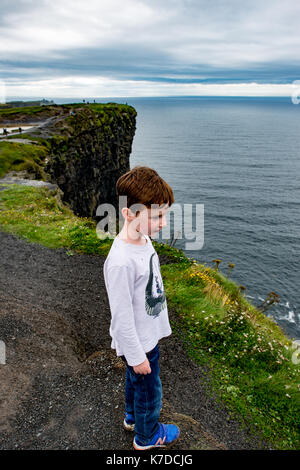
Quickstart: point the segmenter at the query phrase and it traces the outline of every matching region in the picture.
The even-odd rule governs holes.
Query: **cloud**
[[[135,89],[140,93],[151,89],[156,95],[165,90],[184,91],[187,85],[196,92],[201,90],[200,84],[252,83],[286,84],[300,78],[300,58],[299,53],[300,33],[298,23],[300,4],[291,0],[267,0],[263,2],[256,0],[217,0],[213,2],[206,0],[151,0],[91,0],[84,2],[78,0],[50,1],[21,0],[13,2],[2,0],[0,25],[1,41],[0,66],[0,79],[5,80],[7,93],[12,96],[13,90],[24,89],[40,82],[40,89],[49,80],[63,79],[61,83],[74,83],[73,78],[85,81],[87,93],[89,88],[88,79],[103,80],[110,86],[115,82],[120,85],[120,90],[131,90],[127,83],[135,82]]]
[[[44,98],[84,98],[91,99],[99,97],[107,98],[112,97],[131,97],[142,96],[146,97],[157,96],[271,96],[292,96],[295,92],[295,86],[298,90],[300,85],[288,84],[271,84],[245,83],[234,83],[221,84],[211,83],[207,84],[197,83],[177,83],[145,81],[129,80],[117,80],[104,77],[69,76],[55,79],[30,80],[21,84],[18,80],[10,82],[10,95],[14,97],[21,96]]]

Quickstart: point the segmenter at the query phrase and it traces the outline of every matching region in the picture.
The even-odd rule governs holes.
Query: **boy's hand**
[[[138,365],[133,367],[134,372],[138,374],[150,374],[151,372],[150,364],[147,358],[146,358],[144,362]]]

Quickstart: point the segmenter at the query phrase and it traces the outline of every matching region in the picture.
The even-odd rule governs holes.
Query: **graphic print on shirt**
[[[151,256],[149,263],[150,272],[149,273],[149,278],[146,286],[145,295],[146,295],[145,302],[145,306],[147,313],[155,318],[157,318],[162,310],[166,307],[166,299],[162,283],[160,280],[159,276],[155,275],[153,271],[153,256],[155,256],[155,252]],[[154,275],[155,277],[155,282],[154,287],[153,285]],[[155,296],[153,292],[153,287],[155,294]]]

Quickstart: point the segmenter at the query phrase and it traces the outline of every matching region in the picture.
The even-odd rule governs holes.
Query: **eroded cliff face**
[[[83,107],[71,109],[67,117],[59,118],[48,126],[44,128],[44,132],[48,132],[49,154],[44,168],[48,181],[56,183],[63,192],[63,201],[68,203],[75,214],[80,216],[95,217],[98,205],[104,203],[111,203],[118,209],[118,203],[115,186],[118,178],[124,173],[130,169],[129,161],[136,125],[136,112],[133,107],[122,105],[110,104],[96,107]]]

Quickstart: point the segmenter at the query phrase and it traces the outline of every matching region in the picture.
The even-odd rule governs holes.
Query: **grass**
[[[2,142],[0,140],[0,177],[3,177],[8,171],[15,170],[17,171],[26,170],[35,174],[37,178],[44,179],[45,177],[41,164],[44,160],[48,152],[44,146],[40,145],[34,145],[11,142],[6,141]]]
[[[299,449],[299,364],[294,364],[292,358],[294,351],[291,340],[287,338],[279,326],[248,302],[236,284],[231,281],[223,282],[224,276],[211,267],[196,263],[187,268],[179,265],[165,265],[161,267],[169,306],[175,309],[180,320],[175,330],[183,339],[190,356],[200,364],[208,364],[210,368],[214,391],[237,418],[263,440],[268,441],[275,449]]]
[[[50,116],[55,114],[64,109],[89,108],[97,113],[102,112],[106,110],[114,110],[118,112],[124,111],[126,113],[136,111],[131,106],[117,103],[71,103],[71,104],[34,106],[29,106],[8,108],[4,108],[0,109],[0,121],[5,123],[5,120],[17,120],[18,116],[37,117],[40,115],[38,114],[44,115],[48,114],[50,118]]]
[[[4,119],[6,119],[10,120],[11,118],[15,119],[15,116],[22,115],[20,114],[29,116],[34,115],[32,116],[40,115],[38,114],[47,112],[51,113],[55,112],[57,105],[49,105],[47,106],[30,106],[18,107],[6,108],[0,109],[0,118],[1,122],[6,120]]]
[[[172,321],[173,333],[183,339],[188,354],[200,365],[209,366],[212,391],[227,407],[235,418],[255,435],[266,441],[275,449],[299,449],[299,365],[291,342],[275,322],[268,318],[247,300],[239,286],[216,269],[196,262],[186,257],[183,252],[165,244],[152,241],[158,253],[167,255],[175,262],[161,267],[168,304],[176,313],[176,319]],[[111,246],[112,240],[108,238],[98,239],[96,232],[96,223],[92,219],[76,217],[69,208],[61,203],[56,193],[46,188],[38,188],[14,185],[10,185],[8,189],[0,191],[0,228],[28,240],[53,248],[65,247],[69,256],[76,252],[106,256]]]
[[[104,240],[99,240],[96,233],[96,224],[91,218],[82,218],[75,216],[69,208],[61,203],[59,198],[56,192],[44,187],[39,188],[19,185],[9,185],[8,189],[0,191],[0,225],[2,230],[16,235],[29,241],[39,243],[50,248],[58,248],[63,247],[67,248],[70,255],[72,254],[72,250],[85,254],[100,254],[104,255],[108,253],[111,242]]]

